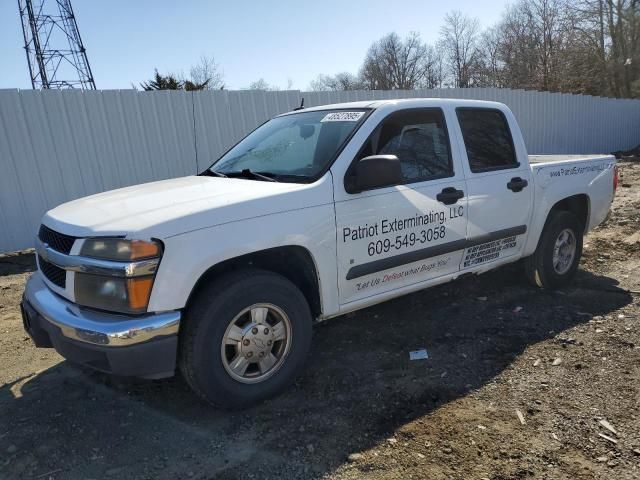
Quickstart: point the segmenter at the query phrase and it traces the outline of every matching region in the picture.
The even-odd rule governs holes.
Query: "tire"
[[[206,285],[190,303],[186,311],[185,321],[180,334],[179,366],[183,376],[191,388],[207,402],[224,409],[241,409],[257,404],[282,391],[303,369],[310,348],[312,333],[312,314],[303,293],[286,278],[271,272],[254,269],[247,269],[226,275]]]
[[[530,283],[539,287],[552,289],[561,287],[567,284],[574,276],[579,264],[582,252],[584,227],[575,215],[566,211],[555,211],[550,214],[542,233],[535,253],[524,260],[525,273]],[[554,253],[557,242],[561,242],[560,235],[569,240],[564,243],[565,250],[560,249],[560,256],[564,261],[554,261]],[[573,249],[573,254],[569,262],[569,252]],[[569,248],[572,236],[574,247]]]

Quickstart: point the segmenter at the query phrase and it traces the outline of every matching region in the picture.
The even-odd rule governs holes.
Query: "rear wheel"
[[[558,288],[568,283],[574,275],[578,267],[582,252],[584,227],[574,214],[566,211],[552,212],[544,228],[536,250],[533,255],[525,259],[525,272],[529,281],[536,286],[546,288]]]
[[[296,286],[284,277],[270,272],[258,270],[246,270],[224,276],[203,288],[187,310],[186,322],[181,333],[180,367],[184,377],[193,390],[210,403],[226,408],[243,408],[260,402],[280,392],[302,369],[310,346],[312,327],[311,312],[304,296]]]

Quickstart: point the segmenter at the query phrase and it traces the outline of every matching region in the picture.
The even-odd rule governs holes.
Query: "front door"
[[[336,200],[338,271],[338,286],[341,305],[360,300],[458,271],[466,238],[467,221],[466,208],[466,188],[462,169],[454,161],[444,113],[440,108],[413,108],[394,112],[383,119],[366,141],[355,160],[372,155],[394,154],[400,159],[402,174],[401,184],[347,195]]]

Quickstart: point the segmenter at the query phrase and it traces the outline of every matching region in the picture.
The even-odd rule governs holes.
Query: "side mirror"
[[[355,164],[353,176],[350,183],[349,193],[356,193],[367,190],[395,185],[402,183],[402,178],[400,162],[396,155],[373,155],[361,159]]]

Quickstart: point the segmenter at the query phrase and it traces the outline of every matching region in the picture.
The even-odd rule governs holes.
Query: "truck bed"
[[[537,164],[557,162],[570,161],[602,160],[607,158],[610,156],[607,154],[585,154],[583,155],[528,155],[530,165],[531,164]]]
[[[588,154],[583,155],[529,155],[530,166],[533,175],[532,179],[536,188],[535,195],[536,208],[541,208],[545,212],[541,217],[545,220],[549,208],[562,199],[577,196],[587,196],[587,207],[586,230],[590,230],[602,222],[608,213],[613,196],[616,158],[612,155],[604,154]],[[540,202],[549,202],[545,207],[539,207]]]

